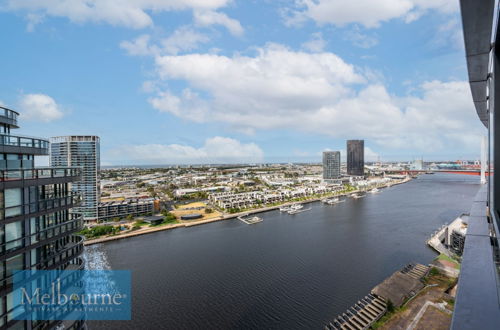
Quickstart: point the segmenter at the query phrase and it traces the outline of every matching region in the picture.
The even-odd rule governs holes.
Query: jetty
[[[247,215],[245,216],[238,216],[237,219],[249,225],[258,223],[263,221],[264,220],[260,217],[256,216],[251,217]]]

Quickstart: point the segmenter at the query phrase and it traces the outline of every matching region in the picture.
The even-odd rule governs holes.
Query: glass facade
[[[98,217],[98,206],[100,195],[100,187],[98,174],[100,169],[100,146],[99,137],[95,136],[66,136],[62,137],[55,137],[51,139],[50,156],[50,166],[74,166],[82,168],[82,175],[81,180],[72,184],[72,191],[82,196],[81,207],[75,208],[75,212],[81,213],[86,221],[96,221]]]
[[[347,174],[354,176],[364,176],[364,140],[347,140]]]
[[[340,177],[340,167],[341,163],[340,156],[340,151],[328,151],[323,153],[323,179],[325,180],[336,179]]]
[[[82,217],[71,211],[73,206],[77,205],[79,198],[71,192],[70,183],[79,178],[80,173],[78,169],[70,168],[34,168],[34,155],[48,155],[48,140],[9,136],[11,129],[17,128],[17,113],[9,109],[0,107],[0,144],[2,148],[0,154],[0,329],[50,329],[54,328],[81,329],[85,327],[84,320],[64,323],[56,320],[36,321],[14,320],[15,314],[22,312],[20,306],[15,306],[12,297],[12,284],[14,271],[23,270],[83,269],[83,262],[80,257],[83,250],[83,237],[75,235],[83,226]]]

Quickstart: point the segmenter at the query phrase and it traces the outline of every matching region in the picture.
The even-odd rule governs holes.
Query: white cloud
[[[199,10],[194,12],[194,18],[197,25],[204,26],[217,25],[221,25],[227,28],[232,35],[239,36],[243,35],[244,31],[243,27],[241,25],[237,20],[230,18],[225,14],[211,10],[206,11],[208,10],[202,11]]]
[[[206,101],[200,99],[197,93],[195,93],[189,89],[184,89],[182,93],[179,97],[167,91],[159,92],[157,96],[149,99],[149,101],[153,107],[157,109],[161,112],[166,112],[171,113],[179,117],[184,117],[195,122],[205,122],[207,119],[207,115],[209,111],[209,106]]]
[[[191,121],[204,122],[212,121],[226,123],[238,131],[250,133],[260,130],[287,129],[326,135],[339,138],[350,138],[354,136],[371,140],[378,145],[394,148],[434,151],[452,147],[462,147],[470,139],[484,133],[475,113],[467,82],[445,82],[437,81],[427,82],[414,88],[415,96],[401,97],[390,94],[379,79],[374,79],[369,71],[354,67],[332,53],[314,53],[296,52],[282,46],[272,44],[258,49],[255,57],[236,55],[231,57],[209,54],[191,54],[180,56],[156,56],[157,71],[160,79],[184,81],[189,86],[179,95],[167,90],[159,93],[150,99],[151,104],[157,109]]]
[[[213,11],[226,5],[232,0],[25,0],[21,1],[17,0],[7,0],[2,4],[0,4],[0,9],[7,11],[23,11],[30,15],[35,14],[39,16],[30,16],[35,19],[33,20],[28,16],[29,23],[32,27],[40,21],[44,16],[65,17],[71,21],[77,23],[93,22],[100,23],[106,23],[117,26],[122,26],[139,29],[153,25],[153,21],[149,13],[153,12],[189,10]]]
[[[118,163],[125,160],[132,163],[139,164],[173,164],[188,163],[203,164],[226,163],[255,163],[263,161],[264,154],[260,147],[254,143],[243,143],[232,138],[216,136],[205,140],[204,145],[198,148],[192,146],[176,144],[163,145],[159,144],[133,145],[125,146],[113,150],[109,153],[114,163]]]
[[[464,48],[463,32],[458,18],[453,18],[439,25],[436,30],[434,36],[430,41],[430,46],[434,48],[452,49],[461,50]]]
[[[50,122],[62,118],[64,114],[59,105],[55,101],[54,99],[47,95],[43,94],[26,94],[21,97],[19,105],[20,112],[23,119],[33,120],[37,121],[46,122]]]
[[[428,10],[437,10],[444,13],[450,13],[458,11],[458,1],[442,0],[358,0],[354,1],[334,0],[296,0],[295,3],[296,8],[286,10],[285,23],[289,25],[297,25],[303,23],[306,19],[311,19],[315,21],[319,24],[332,24],[338,26],[343,26],[354,23],[361,24],[368,28],[376,28],[383,22],[398,18],[402,18],[409,22],[417,19]]]
[[[301,47],[312,52],[322,52],[326,46],[327,42],[324,40],[321,32],[316,32],[311,35],[311,39],[308,41],[302,44]]]
[[[354,28],[354,29],[347,32],[346,31],[345,38],[348,40],[354,45],[361,48],[370,48],[375,46],[378,44],[378,40],[376,37],[365,34],[361,32],[359,28]]]
[[[165,52],[168,54],[176,54],[182,51],[190,51],[196,49],[200,44],[209,42],[210,38],[204,34],[198,32],[194,30],[189,27],[181,27],[175,31],[171,36],[162,40],[161,43]]]
[[[159,50],[157,46],[151,45],[150,44],[151,35],[144,34],[131,41],[123,41],[120,43],[120,47],[125,50],[126,50],[129,55],[136,56],[144,56],[155,55],[159,54]]]
[[[151,36],[147,34],[142,35],[131,41],[123,41],[119,44],[122,49],[126,50],[129,55],[136,56],[156,56],[166,54],[177,54],[184,51],[191,51],[198,48],[200,44],[209,42],[210,38],[206,35],[199,32],[187,26],[183,26],[174,31],[169,37],[158,40],[158,45],[152,43]]]

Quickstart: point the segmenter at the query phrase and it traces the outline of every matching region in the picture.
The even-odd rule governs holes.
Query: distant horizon
[[[248,166],[271,165],[315,165],[322,166],[322,162],[263,162],[261,163],[221,163],[215,164],[195,163],[173,164],[146,164],[140,165],[136,164],[124,165],[101,165],[101,168],[111,169],[114,168],[152,168],[150,169],[158,168],[181,167],[227,167]],[[430,160],[428,161],[424,160],[424,164],[434,163],[439,164],[447,164],[456,163],[458,160]],[[381,161],[381,163],[410,163],[413,161],[403,160],[397,161]],[[465,159],[461,161],[465,161],[472,162],[477,161],[477,159]],[[376,161],[369,161],[364,164],[373,164],[378,162]],[[345,164],[344,160],[341,164]]]

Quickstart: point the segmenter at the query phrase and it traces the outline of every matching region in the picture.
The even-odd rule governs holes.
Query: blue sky
[[[323,150],[345,150],[345,139],[365,139],[368,160],[409,160],[422,156],[428,160],[479,158],[480,135],[487,133],[476,117],[468,89],[458,2],[454,0],[315,0],[279,1],[199,0],[47,0],[15,1],[0,1],[0,37],[4,45],[0,58],[0,103],[21,112],[19,134],[47,137],[61,135],[85,134],[101,136],[101,164],[166,164],[191,163],[318,161]]]

